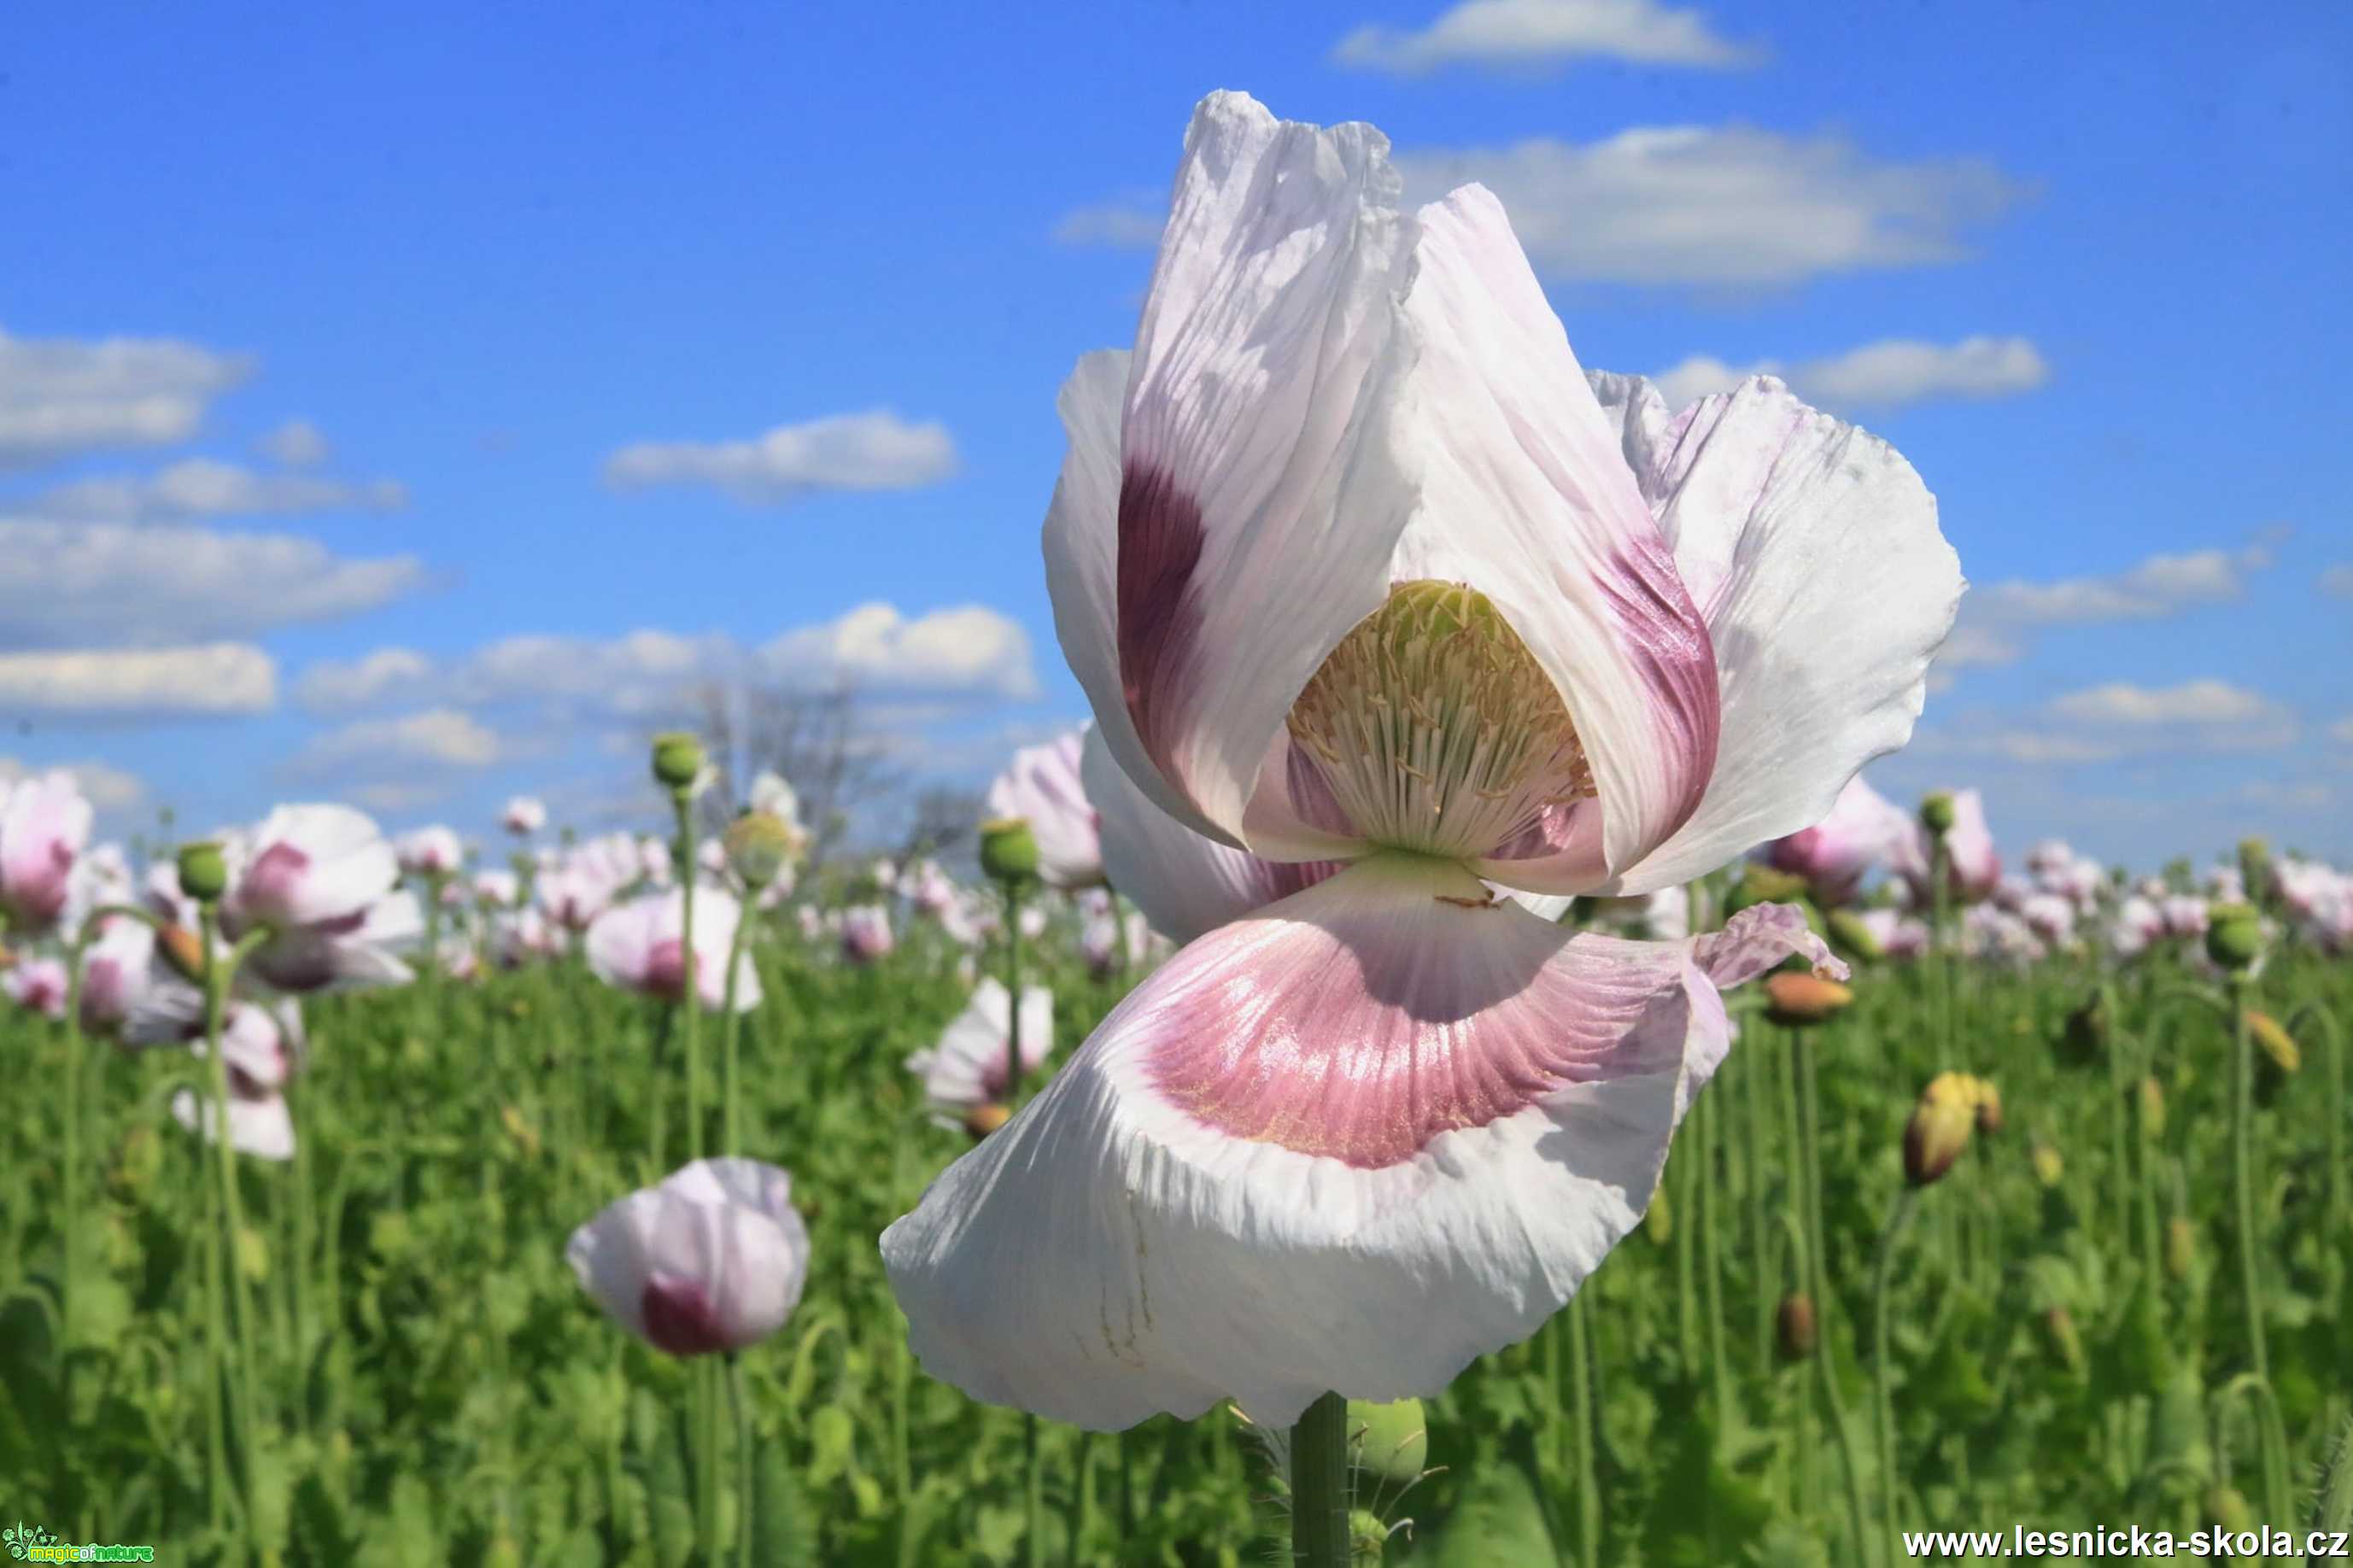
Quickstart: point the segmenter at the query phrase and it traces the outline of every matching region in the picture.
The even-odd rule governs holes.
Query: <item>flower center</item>
[[[1490,855],[1530,829],[1546,811],[1595,795],[1590,771],[1569,713],[1551,679],[1487,597],[1464,584],[1422,580],[1395,584],[1386,603],[1350,631],[1310,679],[1288,716],[1288,731],[1357,831],[1375,844],[1459,859]]]

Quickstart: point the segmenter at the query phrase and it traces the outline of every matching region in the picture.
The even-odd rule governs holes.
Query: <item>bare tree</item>
[[[819,689],[774,683],[733,685],[712,681],[695,688],[690,706],[718,781],[702,800],[702,825],[711,831],[721,831],[744,800],[752,782],[762,771],[774,771],[786,780],[797,794],[803,823],[810,833],[809,864],[814,868],[844,845],[854,821],[897,796],[908,782],[885,744],[865,728],[859,692],[848,682]]]
[[[985,803],[979,792],[936,785],[923,790],[916,796],[909,826],[897,857],[902,864],[926,858],[941,858],[954,856],[974,838]]]

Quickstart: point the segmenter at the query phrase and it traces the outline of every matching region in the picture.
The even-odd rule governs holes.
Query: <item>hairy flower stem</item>
[[[1567,1308],[1573,1410],[1577,1450],[1577,1485],[1578,1528],[1583,1568],[1599,1568],[1600,1500],[1595,1458],[1596,1427],[1584,1296],[1582,1289],[1572,1295]]]
[[[726,954],[722,1005],[722,1080],[720,1092],[723,1107],[723,1126],[720,1153],[728,1156],[742,1152],[742,1139],[738,1051],[740,1023],[737,1008],[738,974],[752,922],[747,910],[745,918],[738,920]]]
[[[229,1339],[225,1347],[235,1363],[236,1419],[240,1461],[240,1496],[248,1531],[253,1526],[253,1478],[257,1450],[262,1439],[259,1420],[259,1403],[252,1342],[259,1332],[241,1256],[244,1222],[229,1121],[229,1074],[221,1040],[227,994],[242,958],[269,933],[259,928],[244,936],[223,963],[216,956],[216,916],[211,904],[204,904],[199,910],[207,1061],[210,1067],[213,1121],[210,1138],[219,1199],[218,1247],[225,1289],[223,1307],[235,1303],[234,1323],[222,1325]]]
[[[1045,1559],[1043,1493],[1043,1473],[1039,1419],[1034,1413],[1024,1412],[1025,1476],[1024,1497],[1024,1560],[1029,1568],[1042,1568]]]
[[[1007,879],[1003,884],[1007,948],[1005,983],[1008,997],[1008,1059],[1006,1064],[1003,1102],[1008,1109],[1018,1107],[1023,1070],[1022,1038],[1022,887],[1017,879]]]
[[[1709,1358],[1714,1379],[1719,1430],[1729,1424],[1734,1416],[1734,1394],[1724,1326],[1718,1215],[1722,1202],[1723,1184],[1717,1153],[1721,1146],[1719,1101],[1704,1096],[1694,1111],[1700,1120],[1697,1142],[1702,1163],[1701,1203],[1702,1248],[1704,1255]]]
[[[2268,1364],[2257,1252],[2253,1138],[2253,1046],[2250,1024],[2252,982],[2242,971],[2231,976],[2231,1001],[2234,1034],[2232,1131],[2234,1188],[2242,1283],[2253,1366],[2257,1376],[2268,1381]],[[2332,1108],[2332,1114],[2342,1115],[2341,1108]]]
[[[682,1011],[688,1072],[688,1126],[685,1152],[690,1162],[703,1154],[705,1089],[700,1032],[701,964],[694,937],[695,894],[699,873],[691,816],[691,794],[684,788],[671,791],[676,830],[675,858],[681,893],[681,938],[684,975],[683,993],[677,1005]]]
[[[82,1089],[87,1067],[80,1025],[80,1003],[87,931],[78,931],[66,948],[67,994],[64,1021],[63,1100],[65,1130],[64,1161],[58,1173],[63,1194],[62,1269],[59,1289],[59,1316],[62,1343],[70,1348],[76,1342],[74,1311],[80,1234]],[[61,1376],[67,1396],[63,1403],[70,1419],[73,1358],[63,1356]]]
[[[756,1474],[754,1445],[739,1354],[731,1351],[725,1356],[725,1377],[733,1419],[739,1486],[738,1508],[739,1522],[738,1568],[750,1568],[754,1559]]]
[[[1897,1531],[1899,1482],[1896,1471],[1888,1346],[1887,1299],[1892,1278],[1892,1262],[1900,1235],[1914,1208],[1918,1189],[1907,1186],[1901,1194],[1880,1238],[1873,1284],[1873,1398],[1883,1495],[1884,1538],[1892,1563],[1901,1561],[1904,1555]]]
[[[1344,1397],[1328,1392],[1312,1404],[1292,1428],[1290,1444],[1293,1539],[1293,1561],[1302,1568],[1346,1568],[1352,1560],[1349,1524],[1350,1500],[1347,1469],[1347,1407]]]

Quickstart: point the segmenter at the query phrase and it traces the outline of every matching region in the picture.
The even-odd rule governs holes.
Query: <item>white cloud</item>
[[[2323,592],[2341,597],[2353,598],[2353,563],[2330,566],[2320,574],[2319,585]]]
[[[1701,396],[1725,391],[1753,374],[1779,374],[1800,395],[1822,406],[1851,409],[1884,408],[1947,398],[1985,399],[2016,395],[2040,387],[2048,378],[2048,367],[2035,345],[2026,338],[1977,335],[1947,346],[1912,340],[1883,339],[1836,355],[1789,365],[1771,359],[1736,367],[1710,356],[1694,356],[1654,377],[1670,405],[1680,407]]]
[[[891,605],[875,602],[860,605],[829,624],[785,633],[758,650],[761,661],[778,673],[827,668],[865,686],[985,692],[1019,700],[1038,693],[1027,634],[1020,626],[997,611],[977,605],[956,606],[910,619]]]
[[[34,466],[80,452],[109,447],[172,445],[195,434],[211,402],[251,374],[252,359],[170,339],[40,340],[14,338],[0,331],[0,468]]]
[[[621,447],[607,458],[603,469],[606,482],[618,489],[634,489],[670,484],[708,484],[749,505],[785,502],[818,491],[913,489],[941,481],[955,471],[956,453],[948,431],[940,423],[909,424],[889,410],[873,410],[776,427],[751,440],[715,442],[639,442]]]
[[[2331,738],[2343,743],[2353,744],[2353,715],[2348,715],[2335,721],[2330,727],[2328,732]]]
[[[250,644],[224,642],[193,647],[0,654],[0,710],[86,716],[216,715],[262,712],[275,706],[277,668],[268,653]]]
[[[258,474],[240,466],[196,457],[174,463],[149,476],[102,476],[59,486],[36,498],[30,509],[43,516],[86,521],[136,521],[353,510],[388,512],[407,504],[406,487],[388,478],[354,483],[308,475]]]
[[[1633,128],[1588,144],[1540,137],[1512,145],[1400,152],[1394,157],[1410,205],[1434,200],[1464,183],[1482,183],[1501,197],[1525,250],[1538,272],[1561,279],[1672,285],[1778,286],[1848,271],[1947,263],[1967,258],[1963,232],[1998,218],[2030,193],[1982,158],[1880,161],[1834,132],[1802,138],[1736,125]],[[1070,213],[1055,230],[1065,240],[1146,247],[1157,242],[1166,214],[1162,200],[1124,198]]]
[[[430,677],[431,662],[418,651],[401,647],[385,647],[375,651],[356,661],[319,663],[307,668],[295,685],[295,697],[306,708],[316,712],[346,711],[370,706],[400,689],[419,687]]]
[[[2330,805],[2335,794],[2327,784],[2316,781],[2294,783],[2257,780],[2240,785],[2240,797],[2249,803],[2297,810],[2316,810]]]
[[[0,644],[55,645],[123,642],[153,645],[254,633],[267,627],[339,617],[375,607],[423,585],[425,570],[413,555],[354,560],[337,556],[315,540],[286,535],[234,533],[185,526],[79,525],[43,520],[0,519]]]
[[[2230,601],[2243,593],[2245,573],[2270,565],[2270,552],[2260,544],[2233,552],[2218,549],[2151,556],[2115,577],[2083,577],[2040,583],[2014,580],[1993,584],[1971,595],[1968,605],[1978,617],[2015,626],[2077,625],[2164,617],[2197,604]]]
[[[2064,694],[2052,700],[2052,711],[2060,718],[2090,724],[2142,727],[2164,725],[2230,726],[2282,720],[2284,710],[2258,693],[2218,679],[2206,678],[2167,688],[2142,687],[2129,682],[2113,682]]]
[[[427,765],[457,768],[482,768],[499,761],[504,752],[499,735],[462,710],[443,707],[398,717],[359,721],[314,738],[290,762],[289,771],[307,776],[329,775],[356,768]]]
[[[1352,30],[1332,51],[1335,63],[1414,76],[1454,63],[1516,71],[1582,58],[1610,58],[1642,64],[1727,68],[1756,65],[1766,57],[1762,48],[1728,42],[1715,35],[1699,11],[1664,6],[1652,0],[1461,0],[1424,29],[1410,31],[1371,23]]]
[[[97,761],[27,763],[12,757],[0,757],[0,785],[60,770],[72,774],[81,794],[100,812],[126,810],[141,804],[148,795],[144,782],[128,772]]]
[[[910,617],[892,605],[865,604],[831,621],[787,631],[751,650],[723,635],[684,636],[646,627],[612,639],[532,634],[503,638],[445,667],[406,648],[382,648],[355,661],[316,663],[303,673],[298,694],[315,711],[336,711],[435,697],[475,707],[523,701],[640,717],[673,713],[691,689],[703,682],[776,681],[818,686],[846,679],[871,695],[923,693],[1026,700],[1039,691],[1028,635],[1017,622],[984,605],[954,606]]]
[[[1944,669],[2005,665],[2016,661],[2024,651],[2018,643],[1998,631],[1983,626],[1963,624],[1955,626],[1936,657],[1936,664]]]
[[[256,444],[257,449],[281,465],[304,468],[319,466],[331,455],[331,446],[317,426],[307,419],[290,419],[264,436]]]

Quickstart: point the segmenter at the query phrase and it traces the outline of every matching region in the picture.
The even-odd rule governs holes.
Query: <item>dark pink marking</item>
[[[1202,1121],[1225,1132],[1373,1170],[1409,1160],[1440,1132],[1488,1125],[1576,1083],[1673,1068],[1682,1059],[1685,1021],[1684,954],[1680,946],[1578,939],[1588,946],[1563,952],[1558,932],[1502,909],[1468,907],[1420,895],[1412,908],[1341,911],[1324,902],[1313,919],[1245,921],[1199,940],[1151,980],[1129,1005],[1145,1010],[1145,1067],[1158,1090]]]
[[[1362,833],[1336,797],[1323,765],[1303,745],[1291,741],[1285,745],[1284,791],[1293,814],[1306,826],[1344,837],[1360,837]]]
[[[642,1293],[640,1306],[648,1340],[658,1349],[681,1357],[714,1352],[731,1348],[715,1307],[702,1281],[657,1270],[649,1277]]]
[[[1720,729],[1720,697],[1715,654],[1708,626],[1694,605],[1663,542],[1653,528],[1627,539],[1611,553],[1599,580],[1619,626],[1621,642],[1651,695],[1655,728],[1652,742],[1668,762],[1667,797],[1651,828],[1651,844],[1662,843],[1686,822],[1702,800],[1714,770]]]
[[[688,988],[688,967],[682,940],[670,937],[656,942],[649,953],[643,983],[646,992],[672,1003],[685,1001]]]
[[[1198,500],[1179,489],[1172,475],[1157,468],[1132,467],[1124,470],[1117,518],[1116,644],[1124,699],[1146,753],[1182,788],[1170,763],[1184,721],[1183,669],[1194,655],[1202,614],[1191,584],[1205,545],[1205,528]]]
[[[306,854],[289,843],[273,843],[247,868],[238,900],[273,911],[287,908],[311,862]]]

